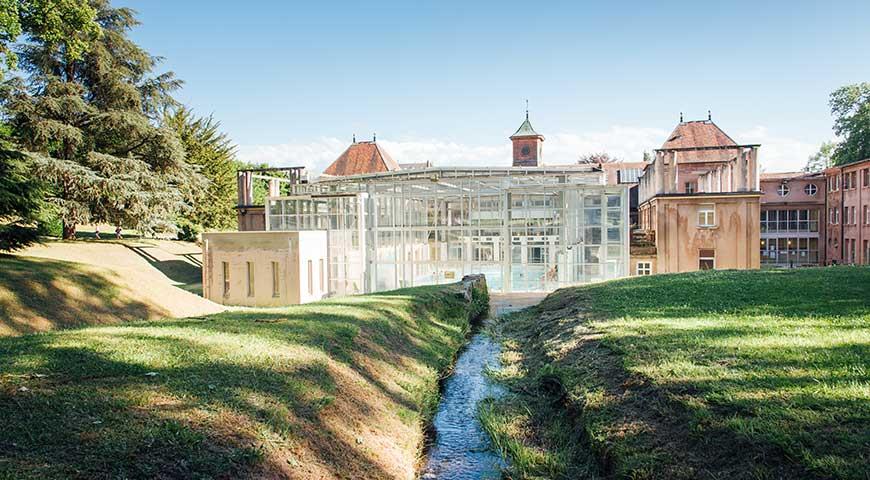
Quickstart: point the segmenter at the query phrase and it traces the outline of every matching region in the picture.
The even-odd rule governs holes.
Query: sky
[[[366,141],[376,132],[378,140],[399,163],[429,160],[438,165],[510,165],[510,137],[522,121],[527,98],[533,127],[544,136],[544,163],[573,163],[580,154],[604,151],[628,161],[641,160],[643,151],[660,147],[683,113],[686,120],[705,119],[710,109],[713,120],[739,143],[761,143],[760,160],[764,172],[799,170],[821,142],[834,138],[827,96],[839,86],[870,80],[870,1],[622,1],[518,2],[458,1],[334,2],[330,1],[116,0],[116,4],[137,9],[141,23],[131,35],[148,52],[165,58],[160,68],[174,71],[186,84],[176,97],[202,115],[213,115],[237,145],[240,159],[277,166],[305,165],[318,174],[349,145],[353,134]]]

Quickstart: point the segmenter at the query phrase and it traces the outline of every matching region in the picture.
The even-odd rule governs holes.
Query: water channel
[[[434,419],[436,435],[435,442],[430,449],[426,467],[420,477],[425,480],[472,480],[499,479],[507,463],[492,446],[489,437],[482,427],[477,417],[477,409],[480,401],[487,398],[498,398],[505,390],[486,375],[488,369],[498,370],[499,366],[500,345],[485,333],[478,331],[472,337],[458,358],[452,375],[447,379],[439,407]],[[490,316],[497,316],[536,303],[541,296],[493,295],[490,305]]]

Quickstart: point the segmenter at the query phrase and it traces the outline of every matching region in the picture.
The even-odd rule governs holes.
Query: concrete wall
[[[663,197],[656,197],[643,207],[655,208],[655,232],[657,259],[656,265],[657,273],[671,273],[699,270],[699,252],[703,249],[715,250],[715,269],[760,269],[760,212],[759,193],[742,194],[703,195]],[[716,226],[708,228],[698,226],[698,211],[701,205],[714,205],[716,220]]]
[[[203,294],[205,298],[221,304],[247,306],[282,306],[309,302],[323,298],[327,295],[328,278],[320,278],[320,265],[322,261],[324,275],[328,275],[326,233],[321,231],[303,232],[228,232],[203,234]],[[273,261],[278,268],[277,291],[273,282]],[[224,263],[228,266],[228,288],[225,292]],[[253,283],[249,289],[248,265],[252,268]],[[309,282],[309,260],[312,266],[312,278]]]

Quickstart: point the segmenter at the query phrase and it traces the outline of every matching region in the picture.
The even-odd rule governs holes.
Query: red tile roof
[[[738,145],[735,141],[710,120],[680,122],[661,147],[663,149],[683,149],[697,147],[726,147]],[[722,150],[703,150],[680,152],[681,161],[702,162],[721,162],[728,161],[736,157],[737,149],[724,149]]]
[[[374,142],[356,142],[349,146],[323,173],[332,176],[344,176],[392,171],[400,169],[399,165],[391,158],[387,152]]]
[[[663,145],[662,149],[676,148],[709,147],[738,146],[736,142],[716,125],[712,121],[706,120],[704,121],[692,121],[679,123]]]

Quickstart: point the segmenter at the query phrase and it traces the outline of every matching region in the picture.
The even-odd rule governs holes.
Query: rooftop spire
[[[529,116],[528,99],[525,100],[526,105],[525,112],[525,117],[528,122]]]
[[[684,121],[683,116],[683,112],[680,112],[680,123],[683,123]]]
[[[708,110],[708,121],[712,121],[711,110]]]
[[[352,143],[356,143],[356,139],[355,134],[354,132],[352,139]]]
[[[374,132],[373,135],[373,142],[376,142],[376,132]]]

